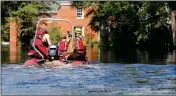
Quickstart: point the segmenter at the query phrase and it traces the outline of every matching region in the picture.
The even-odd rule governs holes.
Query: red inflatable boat
[[[39,25],[41,21],[46,20],[51,20],[51,19],[51,18],[43,18],[39,20],[36,27],[35,35],[34,39],[31,42],[31,46],[28,53],[29,59],[25,61],[24,65],[29,65],[40,66],[41,64],[45,64],[46,61],[51,61],[51,62],[55,60],[59,60],[61,62],[66,63],[64,64],[70,63],[74,65],[82,65],[87,64],[86,53],[86,48],[83,44],[82,40],[76,37],[75,36],[75,32],[73,31],[73,27],[71,22],[69,20],[63,19],[53,19],[52,20],[64,21],[69,22],[71,26],[72,38],[70,38],[74,41],[73,43],[75,47],[74,46],[73,52],[68,52],[68,46],[64,40],[58,41],[58,44],[56,45],[50,45],[47,49],[44,45],[41,38],[44,34],[43,30],[38,28],[38,24]]]

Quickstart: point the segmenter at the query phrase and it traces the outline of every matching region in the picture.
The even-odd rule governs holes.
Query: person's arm
[[[50,35],[46,36],[46,39],[48,43],[48,45],[51,45],[51,41],[49,37],[49,36]]]

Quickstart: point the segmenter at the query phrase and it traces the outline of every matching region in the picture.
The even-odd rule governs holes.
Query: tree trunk
[[[173,42],[173,43],[176,48],[176,10],[174,10],[171,12],[171,16],[172,28]]]

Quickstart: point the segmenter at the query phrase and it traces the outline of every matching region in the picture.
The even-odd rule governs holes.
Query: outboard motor
[[[58,47],[55,45],[50,45],[48,49],[48,53],[49,59],[50,61],[54,60],[58,60]]]

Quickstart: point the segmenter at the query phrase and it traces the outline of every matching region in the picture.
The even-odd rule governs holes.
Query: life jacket
[[[47,53],[47,49],[43,44],[43,43],[41,39],[36,38],[35,43],[36,48],[42,53],[44,57],[46,57],[48,52]]]
[[[63,62],[63,59],[65,62],[66,58],[66,57],[70,56],[69,55],[67,51],[68,47],[66,41],[63,41],[63,40],[59,42],[58,45],[58,50],[59,56],[59,60]]]
[[[78,39],[76,41],[76,49],[79,50],[84,50],[84,46],[82,40]]]
[[[77,55],[85,55],[85,48],[83,43],[81,39],[76,39],[76,49]]]
[[[67,51],[67,46],[66,41],[60,41],[58,44],[58,50],[61,52]]]

